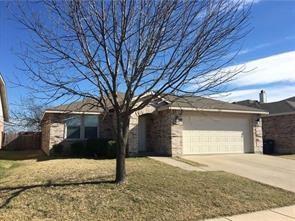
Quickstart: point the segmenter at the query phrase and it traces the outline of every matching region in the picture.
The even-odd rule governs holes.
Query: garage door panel
[[[249,148],[249,140],[250,136],[249,123],[249,119],[247,118],[214,117],[206,116],[185,116],[183,120],[184,124],[183,137],[183,154],[194,154],[217,153],[240,153],[247,152]]]

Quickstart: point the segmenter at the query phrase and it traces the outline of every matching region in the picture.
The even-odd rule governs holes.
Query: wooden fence
[[[41,132],[22,132],[18,133],[4,133],[4,135],[2,145],[2,149],[7,150],[23,150],[40,149],[41,147]]]

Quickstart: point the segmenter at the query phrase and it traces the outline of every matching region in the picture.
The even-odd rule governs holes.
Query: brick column
[[[254,152],[257,153],[263,153],[263,138],[262,125],[262,121],[260,116],[255,116],[252,121],[253,123],[253,132],[254,148]]]
[[[183,146],[182,139],[183,133],[182,135],[183,129],[182,113],[179,111],[172,111],[171,114],[171,152],[172,156],[177,156],[182,155]]]

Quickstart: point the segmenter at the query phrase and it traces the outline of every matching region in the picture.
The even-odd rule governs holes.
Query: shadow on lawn
[[[9,151],[5,150],[0,150],[0,160],[9,160],[13,161],[26,160],[35,160],[39,161],[48,159],[49,157],[44,154],[41,150],[28,150],[24,151],[20,150]]]
[[[87,185],[107,184],[115,184],[115,181],[113,180],[100,180],[98,181],[86,181],[82,182],[62,183],[50,183],[31,185],[24,186],[8,187],[0,188],[0,195],[3,200],[4,201],[0,202],[0,209],[1,209],[7,206],[11,201],[12,200],[18,196],[23,192],[36,188],[41,188],[60,187],[72,186]],[[4,198],[3,196],[2,196],[1,195],[4,195]],[[6,195],[8,196],[5,197],[5,196]]]
[[[44,161],[60,159],[92,159],[99,160],[110,159],[112,158],[102,157],[83,157],[68,155],[49,155],[51,156],[46,155],[43,151],[39,150],[35,150],[19,151],[18,150],[12,151],[0,150],[0,160],[20,161],[25,160],[29,160]]]
[[[39,150],[35,150],[19,151],[18,150],[12,151],[0,150],[0,160],[20,161],[25,160],[29,160],[44,161],[62,159],[85,159],[104,160],[108,160],[113,159],[115,158],[103,157],[93,157],[89,156],[89,157],[85,156],[81,156],[65,155],[49,155],[51,156],[46,155],[43,151]],[[149,156],[168,156],[166,155],[150,152],[144,152],[146,153],[142,153],[135,155],[137,156],[128,156],[127,154],[126,158],[130,158],[137,157],[135,158],[144,157],[142,158]]]

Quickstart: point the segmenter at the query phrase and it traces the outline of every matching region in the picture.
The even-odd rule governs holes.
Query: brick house
[[[277,102],[273,102],[267,103],[266,100],[265,92],[261,90],[260,95],[260,101],[252,100],[247,100],[236,102],[237,104],[246,105],[246,106],[256,108],[269,112],[269,115],[262,116],[263,128],[263,139],[271,139],[275,141],[275,150],[274,148],[275,153],[284,154],[295,153],[295,97],[288,98]]]
[[[6,88],[5,83],[3,78],[0,73],[0,149],[2,148],[2,144],[4,128],[4,122],[8,122],[9,121],[8,106],[6,91]]]
[[[268,113],[259,109],[233,104],[211,99],[199,97],[191,97],[179,98],[169,95],[165,99],[159,98],[151,103],[143,109],[134,113],[131,117],[129,138],[128,145],[128,152],[131,156],[143,153],[151,153],[172,156],[191,154],[230,153],[249,153],[262,151],[262,141],[261,116]],[[42,120],[42,150],[49,155],[53,145],[61,143],[67,148],[72,142],[79,140],[86,140],[90,138],[102,138],[113,139],[112,122],[112,113],[106,114],[99,108],[93,106],[89,99],[67,105],[62,105],[45,111]]]

